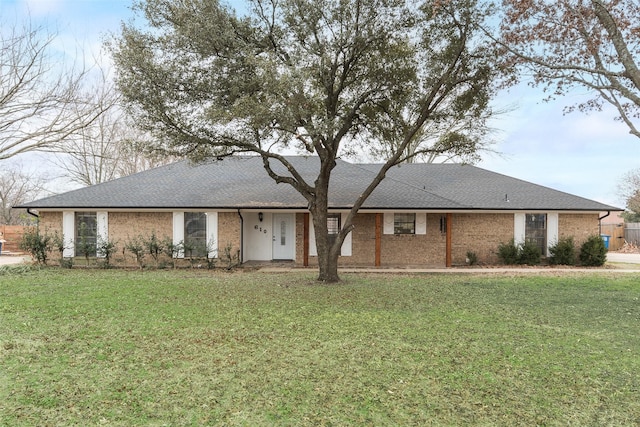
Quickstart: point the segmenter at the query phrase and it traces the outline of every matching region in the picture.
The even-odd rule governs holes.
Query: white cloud
[[[34,17],[38,17],[56,13],[63,7],[64,0],[22,0],[18,3],[21,3],[21,7],[26,10]]]

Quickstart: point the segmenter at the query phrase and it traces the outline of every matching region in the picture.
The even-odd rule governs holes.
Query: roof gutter
[[[601,221],[605,218],[611,215],[611,211],[607,211],[607,213],[601,217],[598,218],[599,222],[599,234],[602,234],[602,225]]]

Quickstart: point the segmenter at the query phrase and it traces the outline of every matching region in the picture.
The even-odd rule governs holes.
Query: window
[[[525,214],[525,240],[534,244],[539,247],[542,255],[546,255],[546,245],[547,227],[546,225],[547,221],[546,214]]]
[[[75,256],[89,256],[94,257],[96,256],[97,242],[97,216],[96,212],[76,212],[75,215]]]
[[[415,234],[415,220],[416,216],[415,213],[394,213],[394,234]]]
[[[331,246],[334,243],[341,228],[341,214],[328,214],[327,217],[328,240],[328,244]]]
[[[185,212],[184,217],[184,247],[185,255],[189,257],[202,257],[206,256],[208,252],[207,245],[206,225],[207,221],[205,212]]]

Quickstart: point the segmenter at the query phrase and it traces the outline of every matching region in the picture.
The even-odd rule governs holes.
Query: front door
[[[293,260],[295,247],[294,242],[295,235],[294,232],[294,214],[273,214],[273,236],[272,234],[273,242],[273,259],[278,260]]]

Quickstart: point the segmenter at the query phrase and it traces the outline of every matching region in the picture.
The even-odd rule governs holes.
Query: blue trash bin
[[[611,236],[602,234],[601,237],[603,239],[605,248],[606,249],[608,250],[609,248],[609,243],[610,237]]]

